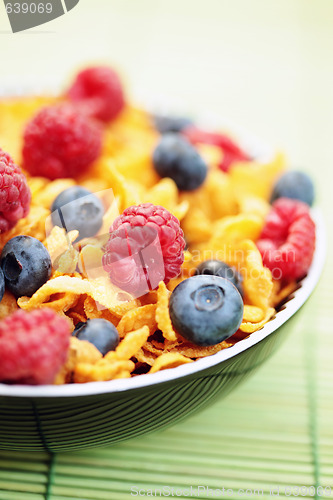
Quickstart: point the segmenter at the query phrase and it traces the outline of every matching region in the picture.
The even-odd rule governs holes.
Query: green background
[[[290,165],[307,171],[315,178],[317,189],[317,204],[321,206],[326,218],[330,242],[331,195],[333,152],[333,2],[329,0],[208,0],[204,1],[174,0],[82,0],[70,13],[44,26],[23,33],[11,34],[4,7],[0,4],[0,32],[1,88],[18,87],[30,82],[41,89],[52,85],[56,88],[67,79],[76,67],[88,62],[111,62],[123,73],[129,94],[139,102],[160,102],[164,95],[182,110],[209,115],[212,109],[214,117],[238,126],[287,153]],[[200,484],[214,488],[234,488],[234,498],[242,498],[237,488],[263,489],[264,495],[251,498],[271,498],[268,487],[280,485],[280,497],[286,485],[333,485],[333,383],[332,292],[333,264],[328,251],[328,260],[321,283],[299,317],[297,327],[277,354],[254,376],[227,398],[201,413],[168,430],[105,449],[57,455],[0,452],[0,500],[17,500],[128,499],[132,485],[149,490],[165,485],[182,488]]]

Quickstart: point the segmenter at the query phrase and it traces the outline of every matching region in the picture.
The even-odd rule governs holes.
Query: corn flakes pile
[[[67,361],[56,377],[55,384],[92,382],[131,377],[179,366],[226,349],[260,329],[275,315],[277,306],[296,289],[296,281],[285,283],[273,278],[270,270],[263,266],[262,259],[256,244],[270,208],[269,199],[273,184],[285,168],[285,159],[280,152],[266,164],[253,160],[235,162],[227,173],[218,167],[224,155],[222,149],[215,145],[198,143],[196,147],[208,166],[207,178],[201,187],[192,191],[180,191],[172,178],[160,178],[152,164],[152,153],[160,138],[149,113],[127,104],[121,113],[112,121],[104,126],[102,152],[86,173],[75,178],[58,178],[53,180],[43,177],[26,174],[32,196],[30,213],[10,230],[0,235],[0,249],[16,235],[33,236],[45,245],[57,266],[53,268],[50,279],[30,297],[22,296],[17,299],[7,290],[0,304],[0,320],[20,308],[27,311],[47,307],[52,309],[69,321],[73,330],[77,324],[91,319],[102,318],[112,323],[118,330],[120,341],[116,349],[104,355],[91,343],[71,337]],[[115,218],[127,208],[142,203],[150,203],[164,207],[180,221],[187,245],[180,275],[137,298],[128,297],[111,286],[107,275],[92,276],[89,263],[102,254],[103,240]],[[170,295],[177,285],[194,274],[198,264],[209,259],[219,259],[232,266],[243,276],[244,304],[243,319],[237,332],[226,340],[212,346],[200,346],[187,341],[174,329],[169,312]],[[76,243],[77,231],[67,232],[58,226],[48,229],[52,203],[61,192],[76,184],[97,193],[112,189],[115,202],[106,209],[101,228],[96,236]],[[10,98],[0,101],[0,145],[3,150],[8,151],[18,165],[22,165],[22,138],[25,125],[43,106],[56,104],[61,98],[45,97]]]

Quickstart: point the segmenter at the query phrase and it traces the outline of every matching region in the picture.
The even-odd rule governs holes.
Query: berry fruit
[[[91,116],[104,122],[112,121],[120,112],[124,107],[125,103],[122,85],[117,73],[109,67],[101,66],[87,68],[79,73],[68,92],[68,96],[70,100]]]
[[[157,287],[160,281],[167,283],[170,279],[179,275],[184,259],[183,251],[185,246],[185,241],[178,219],[164,208],[147,203],[128,208],[116,219],[110,229],[110,236],[103,259],[103,267],[109,274],[112,283],[126,291],[138,297]]]
[[[31,195],[26,179],[20,168],[15,164],[10,156],[0,149],[0,234],[14,227],[18,220],[27,216],[29,210]]]
[[[53,225],[65,228],[66,231],[79,230],[79,235],[78,239],[94,236],[98,232],[102,225],[103,221],[104,209],[102,201],[94,194],[90,191],[80,186],[74,186],[65,190],[58,195],[54,201],[51,208],[51,216]]]
[[[173,133],[169,133],[163,135],[153,154],[153,162],[156,172],[162,177],[168,177],[174,180],[179,190],[191,191],[200,187],[203,183],[207,174],[207,165],[194,147],[181,135]]]
[[[248,154],[241,149],[230,137],[222,133],[214,132],[209,132],[193,127],[189,127],[185,129],[183,133],[192,144],[199,144],[197,143],[210,144],[219,147],[223,152],[223,158],[221,163],[219,166],[221,170],[228,172],[233,163],[241,161],[250,161],[251,159]]]
[[[102,133],[99,125],[68,103],[42,109],[27,125],[24,134],[23,154],[24,166],[31,175],[42,176],[52,179],[71,177],[75,177],[85,172],[98,157],[101,151],[102,143]]]
[[[5,291],[5,280],[3,272],[1,268],[0,269],[0,303],[3,298]]]
[[[21,309],[0,322],[0,381],[22,384],[52,384],[56,375],[67,359],[70,335],[70,326],[66,319],[56,314],[53,310],[46,308],[41,308],[28,313]]]
[[[174,328],[182,337],[195,344],[202,346],[214,345],[219,343],[233,335],[238,329],[242,321],[243,315],[243,301],[236,287],[228,280],[217,276],[209,275],[198,275],[187,279],[181,282],[173,291],[170,298],[169,308],[171,320]]]
[[[301,278],[305,276],[310,266],[312,260],[315,247],[315,225],[310,216],[308,205],[300,201],[287,198],[280,198],[273,203],[270,213],[267,215],[264,227],[260,238],[257,242],[257,246],[262,256],[263,264],[271,270],[274,278],[279,279],[291,280]]]
[[[3,248],[1,256],[1,265],[4,275],[7,289],[17,297],[26,296],[31,296],[50,278],[51,272],[51,258],[45,246],[38,240],[32,237],[19,235],[9,240]]]
[[[177,133],[180,132],[186,128],[193,125],[193,122],[189,118],[176,116],[160,115],[154,115],[154,122],[155,126],[160,133],[163,134],[171,132]]]
[[[299,171],[289,171],[280,177],[274,186],[270,201],[273,203],[277,199],[283,197],[287,198],[296,199],[302,201],[310,206],[312,206],[314,199],[314,187],[313,183],[311,179],[308,175],[303,172]]]
[[[230,266],[224,262],[219,260],[208,260],[199,264],[196,269],[195,275],[212,275],[219,276],[223,278],[228,279],[238,290],[241,296],[243,296],[243,289],[242,284],[243,280],[242,276],[235,268]]]
[[[119,335],[115,326],[110,322],[101,318],[94,319],[88,319],[87,322],[81,322],[77,324],[73,332],[73,336],[76,336],[80,340],[90,341],[102,354],[103,356],[110,351],[114,351],[119,343]]]

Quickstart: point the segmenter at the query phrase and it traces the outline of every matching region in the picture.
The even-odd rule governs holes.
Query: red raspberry
[[[178,219],[163,207],[147,203],[127,208],[114,222],[110,229],[110,236],[103,259],[103,267],[109,273],[110,279],[114,284],[126,291],[138,297],[157,287],[160,281],[167,283],[170,279],[179,275],[184,258],[183,252],[185,243]]]
[[[0,381],[24,384],[48,384],[53,383],[55,377],[61,367],[67,359],[70,335],[70,327],[66,319],[59,316],[52,309],[42,308],[28,313],[20,310],[0,322]]]
[[[184,134],[192,144],[200,143],[213,145],[219,147],[223,152],[223,158],[219,168],[227,173],[234,162],[238,161],[250,161],[251,159],[231,138],[224,134],[213,132],[209,132],[192,127],[188,127],[183,132]]]
[[[122,86],[119,78],[116,72],[108,67],[101,66],[97,67],[91,67],[82,71],[77,75],[75,80],[68,92],[68,97],[73,103],[78,104],[91,116],[104,122],[108,122],[114,119],[120,112],[123,108],[125,103]]]
[[[14,227],[18,220],[27,216],[29,209],[31,197],[31,194],[25,177],[19,166],[17,166],[9,155],[0,149],[0,234]]]
[[[102,141],[102,133],[99,126],[85,115],[69,104],[62,104],[42,109],[30,122],[25,129],[23,151],[24,166],[32,175],[43,176],[52,180],[64,177],[75,177],[86,171],[93,161],[97,159],[101,151]]]
[[[310,216],[309,211],[309,207],[304,203],[297,200],[285,198],[279,198],[272,206],[272,208],[266,219],[264,228],[257,244],[263,259],[263,264],[271,270],[274,278],[289,280],[302,278],[306,275],[312,260],[315,247],[315,225]]]

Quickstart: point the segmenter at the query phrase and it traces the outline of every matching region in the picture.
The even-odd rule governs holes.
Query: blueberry
[[[189,142],[186,138],[174,133],[169,133],[163,135],[153,154],[153,163],[156,171],[162,177],[168,177],[173,179],[180,190],[190,191],[199,188],[205,180],[207,173],[207,165],[194,147]]]
[[[65,190],[58,195],[54,201],[51,208],[52,213],[51,216],[53,225],[65,228],[67,232],[74,230],[79,230],[79,235],[78,240],[88,237],[95,236],[102,225],[103,220],[104,208],[100,199],[90,191],[80,186],[74,186]]]
[[[169,308],[171,320],[176,331],[187,340],[195,344],[203,346],[214,345],[219,343],[233,335],[238,329],[242,321],[243,313],[243,301],[238,291],[229,280],[217,276],[207,275],[198,275],[187,279],[181,282],[174,290],[171,294]]]
[[[14,237],[7,242],[2,251],[1,258],[1,267],[4,274],[7,289],[17,297],[26,296],[31,296],[50,278],[52,265],[50,256],[44,245],[38,239],[28,236],[23,235]]]
[[[213,275],[228,279],[238,290],[241,296],[243,297],[243,289],[242,284],[243,280],[242,276],[235,268],[230,266],[224,262],[219,260],[208,260],[201,263],[196,269],[195,275]]]
[[[277,199],[283,197],[295,199],[302,201],[306,203],[310,206],[312,206],[314,199],[314,187],[313,183],[311,179],[308,175],[303,172],[299,171],[289,171],[280,177],[274,186],[270,201],[272,203]]]
[[[0,269],[0,303],[3,298],[5,291],[5,280],[3,272],[1,268]]]
[[[162,134],[173,132],[177,133],[192,125],[193,125],[193,121],[188,118],[179,116],[159,115],[154,115],[154,123],[157,130]]]
[[[115,326],[110,322],[101,318],[94,319],[88,319],[87,322],[79,322],[73,332],[73,336],[76,336],[80,340],[90,341],[102,354],[103,356],[110,351],[114,351],[119,342],[119,335]]]

